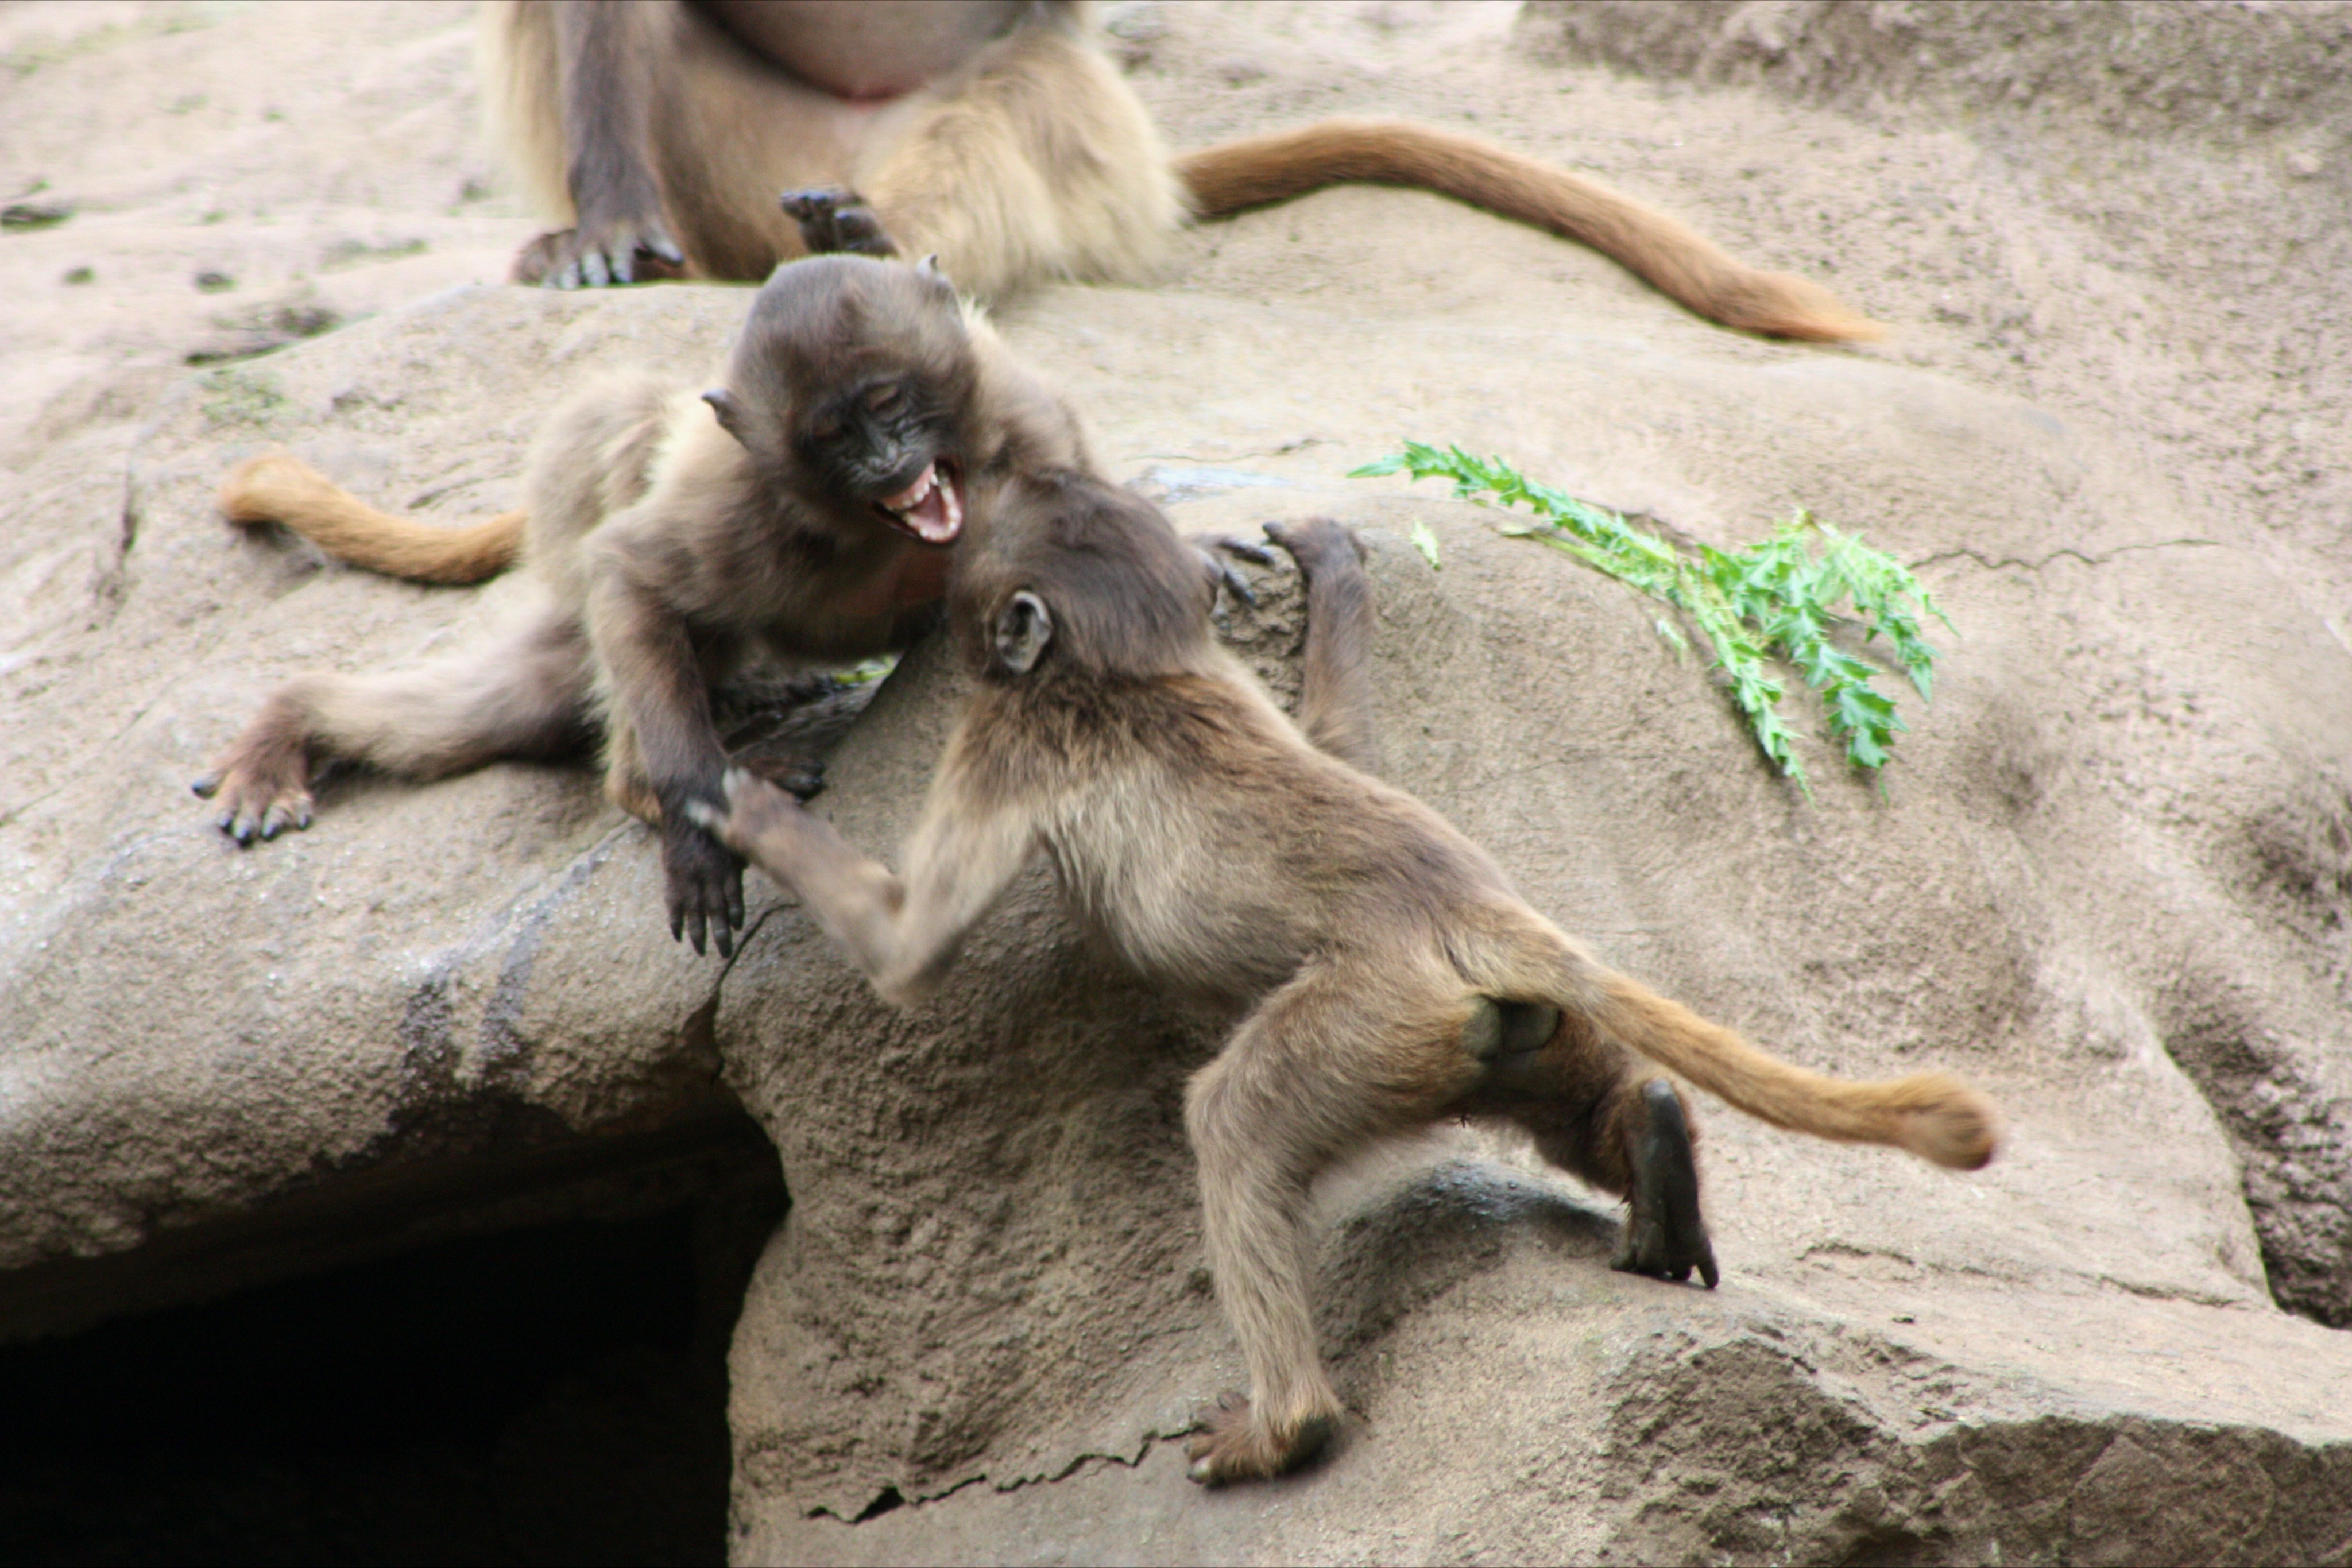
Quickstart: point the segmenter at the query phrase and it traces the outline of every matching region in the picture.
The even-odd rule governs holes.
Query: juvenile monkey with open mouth
[[[1294,724],[1209,632],[1212,581],[1161,514],[1143,500],[1076,471],[1012,475],[963,545],[950,575],[949,615],[977,689],[947,745],[897,874],[864,857],[789,796],[740,770],[726,774],[724,810],[697,800],[687,810],[801,898],[887,1001],[908,1004],[938,989],[969,933],[1034,858],[1050,862],[1070,914],[1142,974],[1224,1024],[1227,1042],[1187,1089],[1187,1126],[1198,1164],[1208,1261],[1250,1368],[1249,1393],[1223,1401],[1191,1443],[1194,1479],[1213,1483],[1276,1475],[1307,1459],[1334,1431],[1341,1409],[1317,1353],[1299,1230],[1314,1176],[1363,1145],[1454,1115],[1495,1118],[1525,1127],[1546,1159],[1632,1205],[1617,1269],[1715,1284],[1686,1104],[1653,1061],[1773,1124],[1832,1139],[1896,1145],[1955,1169],[1981,1167],[1995,1152],[1996,1113],[1979,1092],[1941,1072],[1850,1083],[1790,1066],[1603,965],[1519,899],[1495,862],[1425,806],[1349,764],[1369,758],[1370,585],[1352,535],[1328,520],[1267,527],[1307,578],[1308,624],[1299,719]]]
[[[532,448],[522,508],[461,529],[422,524],[375,511],[289,455],[270,453],[241,464],[221,486],[222,509],[240,523],[281,522],[344,560],[416,581],[474,582],[520,560],[538,590],[509,622],[481,644],[401,669],[302,675],[277,691],[195,789],[218,805],[218,825],[242,845],[310,825],[313,768],[339,758],[415,779],[447,776],[500,758],[561,757],[603,741],[607,796],[660,831],[670,926],[702,952],[709,932],[724,955],[742,917],[740,860],[682,814],[687,800],[716,802],[726,758],[711,714],[709,688],[751,652],[820,669],[904,647],[933,621],[974,485],[1018,470],[1091,464],[1076,416],[1022,367],[936,268],[838,255],[782,267],[757,293],[720,386],[701,394],[637,377],[593,384],[554,413]]]

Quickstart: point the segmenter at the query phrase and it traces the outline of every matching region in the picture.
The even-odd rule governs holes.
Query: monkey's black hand
[[[824,763],[822,759],[784,758],[753,758],[742,759],[739,766],[754,776],[766,780],[804,802],[822,793],[825,786]]]
[[[1234,555],[1261,566],[1272,564],[1272,552],[1254,541],[1221,533],[1189,535],[1186,540],[1201,554],[1213,591],[1223,588],[1244,603],[1255,607],[1258,601],[1252,587],[1223,554]]]
[[[744,923],[741,879],[744,861],[702,828],[686,820],[686,811],[666,811],[661,831],[667,901],[673,937],[689,940],[698,956],[706,952],[706,935],[714,937],[721,957],[732,956],[733,932]]]
[[[883,256],[897,256],[898,249],[876,214],[856,193],[837,186],[786,192],[778,198],[782,210],[800,225],[803,244],[812,255],[847,253]]]
[[[1633,1140],[1631,1211],[1611,1269],[1679,1281],[1687,1280],[1695,1267],[1708,1289],[1717,1286],[1719,1273],[1699,1208],[1697,1174],[1686,1122],[1679,1099],[1664,1079],[1652,1079],[1642,1090],[1647,1125]]]
[[[1366,558],[1366,548],[1352,529],[1328,517],[1315,517],[1293,521],[1268,522],[1262,526],[1267,537],[1295,558],[1303,574],[1311,578],[1318,568],[1328,563],[1360,564]]]

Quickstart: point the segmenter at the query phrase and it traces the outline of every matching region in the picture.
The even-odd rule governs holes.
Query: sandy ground
[[[1755,91],[1705,91],[1528,59],[1543,28],[1520,25],[1516,0],[1275,3],[1113,7],[1136,82],[1177,147],[1202,144],[1268,113],[1395,112],[1485,130],[1668,205],[1752,260],[1822,277],[1899,329],[1881,353],[2119,425],[2193,494],[2300,559],[2323,557],[2329,595],[2352,576],[2343,429],[2351,380],[2346,194],[2352,169],[2339,130],[2292,122],[2242,134],[2126,138],[2065,123],[1877,104],[1861,117],[1796,107]],[[470,7],[451,0],[257,5],[247,0],[32,0],[0,9],[0,204],[64,222],[0,230],[0,516],[16,516],[60,443],[124,440],[162,388],[194,362],[249,350],[458,283],[496,280],[534,225],[480,142],[472,82]],[[1435,306],[1494,297],[1486,273],[1525,264],[1529,246],[1500,243],[1493,255],[1417,252],[1408,206],[1384,193],[1348,193],[1297,210],[1296,264],[1261,280],[1269,298],[1349,291],[1349,263],[1365,259]],[[0,621],[28,624],[45,551],[23,537],[0,540]],[[1168,287],[1226,287],[1213,227],[1196,235]],[[1613,274],[1607,264],[1563,246],[1543,252],[1555,274]],[[1314,219],[1337,214],[1377,231],[1330,234]]]

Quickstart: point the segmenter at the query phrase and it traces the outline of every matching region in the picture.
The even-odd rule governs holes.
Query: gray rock
[[[309,833],[240,854],[219,839],[184,783],[286,674],[411,655],[467,634],[502,595],[392,585],[220,522],[209,489],[231,459],[282,439],[379,504],[456,519],[507,505],[537,414],[581,373],[627,360],[703,375],[741,308],[740,293],[666,287],[593,299],[491,287],[435,297],[281,352],[182,381],[140,431],[41,423],[0,523],[0,1333],[28,1335],[532,1214],[643,1202],[756,1114],[779,1149],[795,1205],[758,1271],[735,1343],[736,1561],[2329,1561],[2344,1552],[2352,1280],[2352,1062],[2345,1048],[2352,664],[2344,627],[2347,353],[2325,7],[2255,7],[2200,73],[2149,7],[2109,31],[1968,43],[2019,9],[1758,6],[1741,26],[1791,25],[1777,65],[1727,45],[1726,76],[1864,112],[1943,73],[1979,110],[2032,88],[1980,149],[1926,107],[1873,120],[1529,63],[1470,12],[1315,11],[1271,50],[1255,12],[1160,7],[1136,80],[1181,146],[1318,111],[1477,114],[1496,135],[1608,174],[1769,265],[1819,272],[1905,330],[1888,350],[1801,350],[1697,324],[1592,257],[1423,195],[1341,190],[1196,233],[1165,291],[1045,289],[1002,314],[1010,339],[1090,411],[1111,473],[1161,476],[1180,523],[1206,530],[1324,509],[1361,523],[1373,545],[1387,769],[1495,850],[1533,901],[1623,967],[1807,1065],[1859,1074],[1947,1064],[1985,1082],[2012,1118],[2003,1160],[1971,1178],[1705,1116],[1709,1212],[1727,1280],[1712,1294],[1608,1273],[1614,1211],[1502,1143],[1451,1128],[1337,1176],[1318,1196],[1321,1326],[1353,1419],[1332,1458],[1297,1481],[1204,1495],[1183,1479],[1176,1434],[1241,1368],[1205,1287],[1177,1097],[1214,1044],[1076,946],[1035,879],[986,928],[946,996],[909,1016],[882,1012],[801,914],[755,882],[757,930],[731,968],[686,956],[661,927],[653,847],[577,770],[507,767],[428,787],[342,784]],[[1430,486],[1340,477],[1407,435],[1507,454],[1528,473],[1720,546],[1750,540],[1799,503],[1913,561],[1962,627],[1880,796],[1813,747],[1811,805],[1769,774],[1697,661],[1677,659],[1626,592]],[[938,648],[913,654],[839,752],[824,810],[877,853],[904,830],[955,694]],[[1279,692],[1295,689],[1296,592],[1279,570],[1226,626]],[[2094,44],[2165,88],[2134,99],[2077,68]],[[1706,76],[1663,44],[1580,57]],[[1246,97],[1202,89],[1240,57],[1266,62]],[[2238,137],[2238,152],[2145,139],[2179,125]],[[1859,26],[1929,56],[1860,55]],[[1405,542],[1418,522],[1442,541],[1438,572]],[[773,691],[740,705],[751,731],[772,729]]]

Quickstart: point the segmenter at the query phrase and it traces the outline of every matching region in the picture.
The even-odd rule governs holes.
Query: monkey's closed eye
[[[894,412],[906,402],[904,388],[896,383],[885,383],[868,390],[865,395],[865,402],[869,410],[877,413]]]

